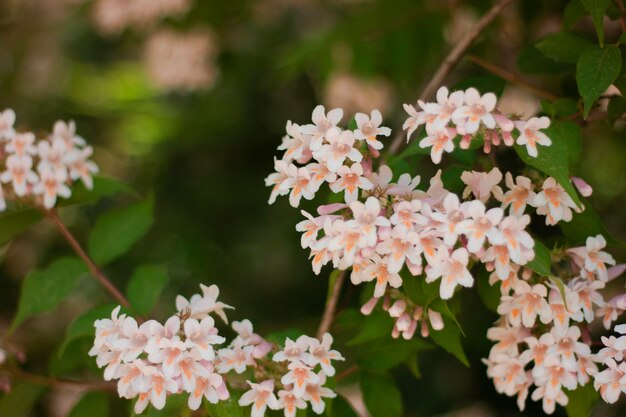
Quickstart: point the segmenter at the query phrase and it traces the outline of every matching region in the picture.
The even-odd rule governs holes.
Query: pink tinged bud
[[[421,306],[417,306],[414,311],[413,316],[414,319],[416,320],[420,320],[423,314],[423,309]]]
[[[484,153],[488,153],[487,154],[491,152],[491,140],[487,138],[486,134],[484,143],[483,148]]]
[[[494,262],[486,262],[485,265],[486,270],[489,272],[493,272],[495,270],[495,266]]]
[[[399,338],[400,334],[400,330],[394,325],[391,336],[395,339]]]
[[[252,353],[253,357],[258,359],[259,358],[265,357],[271,350],[273,346],[273,344],[269,342],[265,341],[264,341],[257,345],[256,345]]]
[[[361,161],[361,165],[363,170],[363,176],[367,177],[371,176],[372,172],[372,158],[368,157],[366,158],[365,158]]]
[[[531,277],[533,273],[533,271],[532,270],[528,268],[524,268],[522,271],[522,272],[521,276],[523,280],[528,281]]]
[[[429,331],[427,323],[425,320],[423,320],[421,326],[421,335],[423,338],[427,338],[429,335]]]
[[[323,205],[318,207],[317,211],[319,215],[326,215],[331,214],[348,207],[348,205],[344,203],[332,203],[334,204]]]
[[[510,132],[503,131],[502,134],[502,139],[506,146],[513,146],[514,142],[514,139]]]
[[[593,191],[592,187],[586,182],[582,179],[578,177],[573,177],[573,175],[570,179],[574,185],[578,190],[584,197],[588,197],[592,195]]]
[[[360,312],[364,315],[370,315],[376,306],[378,302],[379,298],[373,297],[365,304],[361,307]]]
[[[500,114],[493,114],[493,116],[497,124],[503,132],[511,132],[514,128],[514,122],[506,117]]]
[[[460,144],[461,149],[467,149],[469,148],[472,137],[472,136],[468,134],[464,134],[461,139]]]
[[[413,336],[416,330],[417,326],[417,322],[416,320],[412,320],[410,323],[409,327],[402,335],[405,340],[410,340]]]
[[[626,269],[626,264],[619,264],[612,267],[607,270],[608,280],[612,280],[623,274]]]
[[[383,300],[383,304],[382,307],[385,311],[389,310],[389,308],[391,304],[391,300],[389,296],[387,295],[386,295]]]
[[[373,158],[378,158],[380,156],[380,152],[377,150],[368,145],[368,149]]]
[[[411,262],[407,259],[405,262],[409,271],[413,276],[417,276],[421,275],[423,271],[422,266],[421,264],[416,264]]]
[[[494,146],[499,146],[501,142],[500,140],[500,136],[498,134],[494,129],[492,132],[491,130],[491,140]]]
[[[389,308],[388,312],[391,317],[400,317],[404,312],[406,308],[406,302],[403,300],[396,300],[393,305]]]
[[[441,314],[429,308],[428,313],[428,317],[432,328],[437,331],[442,330],[444,327],[444,323]]]
[[[402,332],[406,331],[409,327],[412,320],[409,315],[405,312],[400,316],[396,322],[396,327]]]

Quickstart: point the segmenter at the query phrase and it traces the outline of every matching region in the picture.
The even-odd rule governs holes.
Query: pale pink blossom
[[[271,409],[275,410],[279,408],[278,400],[273,392],[274,388],[274,384],[273,380],[267,380],[257,384],[258,383],[247,382],[251,389],[245,392],[240,398],[238,402],[239,406],[246,406],[252,404],[251,417],[262,417],[268,407]]]
[[[320,148],[328,132],[332,129],[336,127],[343,117],[343,110],[339,108],[332,109],[327,114],[323,105],[317,105],[312,113],[312,118],[313,124],[302,125],[300,129],[303,134],[312,135],[310,148],[314,151]]]
[[[493,208],[486,210],[485,205],[478,200],[474,200],[463,206],[464,212],[466,219],[459,223],[457,227],[458,232],[465,234],[468,240],[467,247],[468,251],[472,253],[478,253],[487,239],[492,243],[498,244],[501,239],[499,232],[497,228],[503,216],[503,211],[499,208]]]
[[[324,398],[336,398],[336,393],[332,390],[323,386],[326,382],[326,375],[322,372],[318,372],[318,378],[319,380],[317,384],[308,384],[304,394],[303,399],[310,402],[313,411],[317,414],[323,414],[325,407],[325,403]]]
[[[419,142],[419,148],[426,148],[431,147],[430,154],[433,163],[438,164],[441,162],[443,152],[450,153],[454,150],[454,144],[453,140],[456,136],[456,130],[453,128],[443,128],[431,131],[428,135]]]
[[[441,277],[440,292],[441,298],[445,300],[451,298],[457,285],[468,287],[473,285],[474,280],[467,268],[469,259],[469,254],[465,249],[461,248],[457,249],[450,253],[448,247],[443,245],[438,248],[434,262],[429,265],[426,269],[426,282],[432,282]]]
[[[333,342],[333,337],[328,333],[323,333],[321,341],[315,338],[309,338],[309,348],[310,356],[309,365],[312,366],[321,365],[322,373],[330,377],[335,376],[335,369],[330,361],[337,360],[342,361],[346,359],[337,351],[330,348]],[[325,381],[319,381],[318,384],[323,384]]]
[[[550,146],[552,142],[540,129],[548,128],[550,124],[550,119],[544,116],[542,117],[533,117],[525,121],[515,121],[514,123],[520,134],[516,142],[519,145],[525,145],[528,153],[531,157],[537,157],[537,144],[544,146]]]
[[[292,389],[287,390],[280,390],[278,393],[278,402],[277,409],[284,409],[284,417],[295,417],[298,409],[306,409],[307,405],[303,398],[301,398],[303,394],[298,394]]]
[[[376,251],[382,255],[389,255],[387,258],[387,270],[392,273],[398,273],[401,269],[406,259],[415,264],[421,264],[420,254],[421,250],[418,246],[419,240],[419,236],[413,231],[402,225],[398,225],[393,228],[388,239],[384,240],[377,244]]]
[[[467,185],[463,192],[463,198],[467,198],[471,193],[479,200],[484,203],[488,201],[492,194],[497,198],[503,194],[501,189],[498,185],[502,179],[502,174],[498,168],[494,168],[488,172],[468,171],[464,171],[461,176],[461,180]]]
[[[434,128],[440,129],[446,127],[451,120],[454,112],[464,104],[464,99],[465,93],[462,91],[455,91],[450,94],[448,90],[444,85],[438,89],[436,96],[436,102],[426,103],[424,110],[427,114],[436,116],[431,122]]]
[[[15,134],[14,124],[16,119],[16,113],[11,109],[7,109],[0,113],[0,140],[7,140],[12,138]]]
[[[503,296],[498,307],[498,314],[502,315],[506,315],[511,325],[516,326],[522,324],[526,327],[530,328],[535,324],[537,317],[545,324],[549,323],[552,319],[552,312],[546,299],[548,294],[546,286],[541,284],[537,284],[531,287],[528,283],[520,280],[515,283],[514,290],[514,294],[510,296]]]
[[[391,133],[391,128],[380,126],[382,122],[382,116],[379,110],[372,110],[370,117],[362,113],[357,113],[355,116],[357,126],[357,130],[355,130],[354,135],[357,140],[365,140],[368,145],[375,150],[379,150],[383,148],[383,144],[377,140],[377,136],[381,135],[384,136],[389,136]]]
[[[69,171],[69,177],[74,181],[80,179],[86,188],[89,190],[93,189],[93,180],[92,175],[99,172],[99,168],[94,162],[89,159],[93,153],[93,149],[91,146],[87,146],[81,149],[75,148],[68,153],[64,161]]]
[[[544,181],[541,192],[537,193],[533,200],[528,203],[537,208],[537,213],[546,216],[546,225],[554,225],[560,221],[568,222],[573,218],[572,209],[578,211],[576,204],[563,188],[554,178],[550,177]]]
[[[219,288],[215,285],[207,286],[200,284],[202,295],[198,294],[195,294],[188,300],[180,295],[176,297],[176,307],[179,312],[187,311],[190,315],[190,318],[201,319],[212,313],[217,314],[226,324],[228,321],[224,309],[232,309],[232,307],[216,300],[219,295]]]
[[[17,133],[10,138],[5,146],[5,150],[7,153],[14,154],[21,157],[23,156],[36,155],[37,153],[37,148],[35,145],[35,135],[29,131],[24,133]]]
[[[55,206],[58,196],[65,198],[69,198],[71,195],[71,191],[66,184],[67,178],[66,170],[54,170],[46,169],[40,173],[40,180],[33,189],[34,194],[41,195],[43,196],[43,204],[45,208],[50,209]]]
[[[493,129],[496,125],[495,120],[491,112],[494,110],[497,100],[496,95],[492,93],[487,93],[481,96],[479,92],[473,88],[468,88],[464,94],[464,104],[453,112],[452,119],[463,134],[473,134],[477,132],[481,122],[486,128]]]
[[[27,155],[18,156],[18,154],[8,155],[6,162],[6,168],[7,170],[0,174],[0,180],[4,183],[11,183],[13,190],[17,196],[24,196],[29,192],[29,188],[38,183],[39,179],[38,177],[32,169],[33,162],[31,157]],[[51,206],[45,206],[50,209],[54,204],[53,202]]]
[[[344,191],[346,204],[357,200],[359,196],[359,189],[366,190],[370,190],[374,187],[371,181],[363,176],[363,170],[361,164],[355,163],[350,167],[342,166],[337,170],[338,178],[335,182],[330,185],[330,189],[335,193],[338,193]]]
[[[568,252],[576,264],[586,273],[582,276],[595,276],[602,281],[608,281],[607,265],[615,265],[616,261],[609,253],[602,251],[606,246],[606,240],[601,234],[594,237],[587,237],[585,246],[568,249]]]
[[[507,172],[505,175],[505,181],[509,190],[505,192],[501,200],[503,208],[509,207],[510,214],[520,217],[524,214],[527,204],[535,198],[534,188],[530,179],[523,176],[517,176],[514,183],[511,173]]]

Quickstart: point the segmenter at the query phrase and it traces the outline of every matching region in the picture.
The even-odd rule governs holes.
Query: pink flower
[[[315,151],[322,146],[323,141],[330,129],[335,128],[341,120],[343,116],[343,110],[339,108],[331,110],[326,114],[324,106],[318,104],[313,111],[312,116],[313,124],[304,125],[300,127],[301,133],[312,136],[311,141],[311,149]]]
[[[311,157],[310,144],[311,136],[302,134],[300,126],[288,120],[286,127],[287,134],[283,139],[282,143],[278,148],[278,150],[284,150],[283,160],[291,162],[290,161],[296,160],[302,163],[306,163]]]
[[[0,113],[0,140],[4,140],[11,139],[15,134],[14,125],[16,117],[15,112],[11,109],[7,109]]]
[[[445,300],[451,298],[457,285],[468,287],[473,285],[474,280],[467,268],[469,257],[468,252],[462,248],[457,249],[450,254],[449,250],[445,245],[441,245],[438,249],[434,262],[429,265],[426,269],[426,282],[432,282],[441,277],[440,292],[441,298]]]
[[[402,225],[398,225],[393,228],[389,237],[377,244],[376,251],[382,255],[390,255],[386,258],[388,263],[387,270],[392,273],[398,273],[401,269],[406,259],[415,264],[421,264],[420,254],[421,250],[417,246],[419,242],[419,236],[413,231]]]
[[[498,185],[502,179],[502,174],[498,168],[493,168],[490,172],[466,171],[462,173],[461,180],[467,185],[463,192],[463,198],[467,198],[471,193],[479,200],[485,204],[490,197],[492,193],[497,197],[502,196],[502,190]]]
[[[58,195],[64,198],[69,198],[71,195],[71,191],[65,183],[67,179],[67,175],[65,170],[58,170],[54,171],[49,169],[40,172],[40,181],[35,186],[33,190],[34,193],[43,195],[43,203],[45,208],[51,209],[56,203]]]
[[[425,148],[432,147],[430,153],[433,163],[438,164],[441,162],[443,152],[451,153],[454,149],[454,144],[453,140],[456,136],[456,130],[453,128],[443,128],[436,130],[434,130],[419,142],[420,148]]]
[[[306,167],[300,167],[300,168],[293,164],[291,164],[288,169],[288,178],[285,182],[285,186],[292,189],[289,197],[289,201],[292,207],[298,207],[301,199],[303,197],[308,200],[312,200],[314,198],[318,188],[312,180],[311,174]]]
[[[534,199],[529,203],[533,206],[537,208],[537,213],[546,216],[546,225],[554,225],[562,220],[568,223],[572,218],[572,209],[578,211],[576,204],[563,188],[554,178],[549,177],[543,183],[541,192],[537,193]]]
[[[356,123],[358,128],[354,133],[355,138],[358,140],[365,140],[370,147],[376,150],[379,150],[383,148],[383,144],[377,140],[377,135],[388,136],[391,134],[391,129],[387,127],[381,127],[382,116],[379,110],[372,110],[370,118],[366,114],[358,113],[355,116]]]
[[[550,146],[552,143],[550,139],[543,133],[538,130],[548,128],[550,124],[550,119],[544,116],[542,117],[534,117],[526,121],[515,121],[515,127],[519,130],[520,134],[516,142],[519,145],[526,145],[527,152],[532,157],[537,157],[537,144],[545,146]]]
[[[364,236],[368,246],[372,246],[376,245],[378,237],[377,234],[377,227],[388,227],[390,224],[389,220],[385,217],[380,215],[381,213],[381,208],[378,199],[374,197],[368,197],[364,204],[359,201],[353,201],[349,205],[354,217],[354,220],[350,220],[351,225],[358,228],[362,236]]]
[[[497,100],[496,95],[492,93],[487,93],[481,96],[479,92],[474,88],[470,88],[465,91],[464,98],[464,104],[453,112],[452,118],[461,133],[473,134],[477,132],[481,121],[488,129],[493,129],[496,125],[495,120],[491,112],[494,110]]]
[[[502,209],[498,208],[493,208],[486,211],[484,204],[477,200],[473,200],[464,206],[465,215],[467,219],[463,221],[457,226],[457,230],[468,238],[467,248],[470,253],[477,253],[481,250],[487,237],[492,244],[498,244],[498,241],[501,240],[497,227],[502,219],[503,213]]]
[[[568,252],[576,264],[583,269],[583,276],[595,276],[602,281],[608,281],[607,265],[614,265],[617,263],[610,254],[601,250],[606,247],[606,241],[602,235],[586,238],[586,246],[569,249]]]
[[[531,287],[528,283],[520,280],[515,283],[513,296],[503,296],[497,310],[499,315],[506,315],[511,325],[518,326],[521,324],[528,328],[533,327],[538,316],[545,325],[552,320],[552,312],[549,305],[546,300],[547,294],[547,288],[541,284],[537,284]]]
[[[347,204],[357,200],[359,196],[359,189],[370,190],[373,188],[373,183],[363,176],[363,170],[361,164],[355,162],[351,167],[341,166],[337,172],[339,178],[335,182],[330,185],[330,188],[334,193],[345,192],[345,200]]]
[[[95,174],[99,172],[99,168],[93,161],[89,160],[93,152],[93,148],[90,146],[86,146],[85,148],[81,149],[76,148],[70,151],[66,157],[64,162],[66,163],[70,178],[74,181],[80,179],[88,190],[93,189],[93,183],[92,174]]]
[[[529,178],[522,176],[516,176],[516,182],[514,182],[511,174],[508,171],[505,175],[506,184],[509,189],[503,196],[501,200],[503,209],[509,206],[510,214],[518,217],[522,216],[528,203],[533,200],[535,196],[533,184]]]
[[[34,144],[35,140],[35,135],[29,131],[24,133],[18,133],[9,138],[8,142],[5,147],[5,151],[8,153],[14,154],[18,156],[37,155],[37,148]]]
[[[306,409],[307,405],[303,398],[300,397],[303,395],[297,395],[294,391],[294,389],[290,389],[288,390],[280,390],[278,393],[278,402],[277,409],[284,409],[284,417],[295,417],[298,409]]]
[[[279,404],[277,399],[273,392],[274,388],[274,384],[273,380],[267,380],[257,384],[247,381],[251,388],[241,396],[238,402],[240,406],[246,406],[252,404],[252,408],[251,417],[262,417],[268,407],[274,410],[279,409]]]
[[[357,149],[353,147],[355,142],[355,137],[353,132],[348,130],[344,130],[334,127],[328,131],[326,136],[327,144],[323,145],[318,149],[313,151],[313,155],[318,161],[322,161],[326,163],[330,171],[337,172],[347,159],[357,163],[362,161],[363,156]]]
[[[437,103],[426,103],[424,110],[427,114],[436,116],[432,122],[433,128],[438,129],[445,128],[452,118],[455,111],[463,105],[465,93],[462,91],[456,91],[449,94],[448,89],[444,86],[439,88],[436,94]]]
[[[274,162],[274,168],[276,172],[272,173],[265,180],[265,186],[272,186],[272,190],[269,197],[268,204],[273,204],[279,195],[285,195],[289,193],[289,188],[286,182],[289,178],[288,172],[289,168],[289,164],[283,160],[277,160],[275,157]]]
[[[215,357],[214,349],[212,345],[224,343],[225,339],[222,337],[217,335],[214,319],[210,317],[206,317],[199,321],[191,318],[186,320],[184,324],[184,330],[186,338],[186,345],[191,348],[191,352],[197,360],[203,359],[211,362]]]
[[[307,385],[311,384],[315,385],[319,383],[319,379],[318,375],[314,373],[310,367],[298,361],[289,363],[288,367],[289,371],[284,375],[282,376],[281,381],[283,385],[293,385],[293,391],[296,396],[301,397],[303,396]]]
[[[323,386],[326,382],[326,375],[322,372],[317,374],[319,380],[318,384],[311,384],[307,385],[303,398],[305,400],[310,402],[313,410],[317,414],[321,414],[324,412],[325,406],[324,398],[335,398],[337,394],[330,389]]]
[[[19,156],[18,154],[12,154],[6,160],[6,166],[7,170],[0,175],[0,180],[4,183],[11,183],[14,191],[17,196],[25,196],[29,191],[29,186],[37,183],[40,180],[32,169],[32,159],[30,156],[26,155]],[[50,208],[55,204],[52,203],[48,208]]]
[[[180,295],[176,297],[176,307],[179,312],[187,311],[190,316],[190,318],[201,319],[212,313],[217,314],[226,324],[228,321],[224,311],[226,309],[232,309],[232,307],[216,300],[219,295],[219,288],[215,285],[207,286],[200,284],[202,295],[198,294],[195,294],[188,300],[181,296]]]
[[[309,351],[311,355],[309,362],[309,366],[321,365],[322,373],[330,377],[335,376],[335,370],[330,361],[337,360],[341,361],[345,360],[339,352],[330,348],[333,342],[333,337],[328,333],[324,333],[322,337],[321,341],[315,338],[309,338]],[[321,381],[318,383],[322,384],[325,382]]]

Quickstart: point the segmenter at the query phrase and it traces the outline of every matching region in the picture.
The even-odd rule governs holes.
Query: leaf
[[[565,8],[563,15],[563,26],[565,30],[569,30],[573,25],[579,21],[586,15],[586,11],[580,0],[571,0]]]
[[[400,417],[403,411],[402,398],[400,393],[392,377],[387,373],[360,372],[359,382],[366,408],[372,417]]]
[[[22,288],[18,311],[11,327],[11,331],[15,330],[25,319],[33,315],[54,309],[72,290],[76,285],[80,279],[88,273],[87,267],[77,258],[69,257],[57,260],[51,264],[44,270],[37,270],[30,273],[25,279]]]
[[[565,235],[565,236],[569,238],[573,244],[584,242],[588,236],[596,236],[597,234],[601,234],[607,238],[607,241],[611,242],[610,235],[597,211],[585,200],[582,201],[585,208],[581,213],[574,212],[572,220],[568,222],[559,221],[558,225]]]
[[[623,97],[615,96],[610,99],[607,111],[608,120],[610,126],[614,127],[616,122],[626,111],[626,101]]]
[[[549,117],[553,118],[568,116],[575,114],[578,110],[577,102],[575,100],[568,98],[561,98],[551,102],[544,100],[541,101],[542,110],[547,113]]]
[[[89,253],[96,263],[101,265],[110,262],[119,256],[127,252],[149,229],[153,222],[153,198],[147,200],[124,208],[115,210],[105,214],[98,220],[93,229],[89,242]]]
[[[29,209],[25,209],[21,210],[7,212],[0,214],[0,246],[8,242],[36,223],[42,218],[42,214],[35,210]]]
[[[573,391],[568,391],[567,394],[569,401],[566,407],[565,407],[568,417],[588,417],[590,416],[594,406],[599,398],[599,393],[594,388],[592,383],[588,383],[588,384]]]
[[[555,178],[570,196],[577,205],[581,205],[580,200],[569,178],[570,170],[570,164],[578,160],[580,153],[581,139],[579,127],[570,122],[552,121],[550,127],[543,130],[547,136],[551,138],[552,142],[551,146],[544,147],[544,146],[539,147],[537,157],[531,157],[524,146],[515,145],[515,149],[519,156],[526,164],[536,168],[545,173]]]
[[[167,268],[163,265],[144,265],[137,268],[134,272],[128,284],[126,292],[130,303],[136,311],[143,315],[148,315],[151,311],[158,300],[161,293],[167,284],[169,280]]]
[[[613,44],[603,49],[595,47],[587,49],[580,58],[577,65],[576,73],[576,77],[579,93],[583,97],[584,107],[584,118],[586,119],[590,111],[593,104],[608,87],[613,83],[620,73],[621,65],[621,56],[619,48]]]
[[[593,46],[590,42],[583,38],[567,32],[557,32],[548,35],[534,45],[535,47],[541,51],[545,56],[558,62],[573,64],[576,64],[584,51]]]
[[[581,0],[582,3],[587,10],[591,16],[596,30],[600,46],[603,46],[604,42],[604,32],[603,19],[606,9],[609,4],[610,0]]]
[[[68,417],[107,417],[109,414],[109,403],[106,394],[101,392],[89,392],[83,396],[73,408]]]
[[[239,406],[236,399],[230,398],[229,399],[220,401],[215,404],[210,403],[207,401],[205,401],[205,407],[209,416],[212,417],[244,417],[244,407]]]
[[[458,326],[450,319],[444,316],[443,318],[444,322],[444,327],[442,330],[436,331],[431,328],[430,331],[430,336],[434,342],[448,352],[456,357],[460,362],[469,367],[469,361],[464,351],[461,340],[461,332]]]
[[[499,281],[492,285],[489,284],[489,273],[482,267],[476,275],[476,284],[478,293],[484,305],[492,312],[497,312],[497,308],[500,303],[501,294]]]
[[[559,277],[551,275],[550,277],[549,275],[549,279],[554,282],[559,290],[563,303],[566,309],[569,310],[568,306],[567,305],[567,301],[565,289],[565,285],[564,283]]]
[[[465,333],[460,323],[454,313],[449,308],[448,302],[440,298],[436,298],[429,306],[431,309],[442,314],[442,315],[447,317],[457,326],[460,331],[462,336],[465,337]]]
[[[38,398],[42,395],[45,389],[40,386],[25,382],[14,385],[10,392],[3,396],[0,400],[0,416],[23,417],[30,415],[30,412]]]
[[[302,335],[306,333],[299,329],[286,329],[280,331],[271,333],[266,336],[265,339],[270,342],[274,343],[282,348],[284,346],[286,338],[290,338],[291,340],[295,340]]]
[[[534,251],[536,256],[524,266],[531,269],[541,276],[546,277],[551,274],[551,266],[552,262],[551,257],[551,253],[550,249],[545,246],[541,241],[535,240]]]
[[[461,90],[465,90],[471,87],[475,88],[482,94],[490,92],[495,93],[497,97],[501,96],[507,83],[502,78],[489,74],[488,75],[484,75],[466,78],[454,85],[451,91]]]
[[[390,335],[395,321],[385,312],[376,310],[373,313],[365,318],[363,324],[361,331],[353,338],[347,342],[347,345],[355,345],[362,344],[386,335]]]
[[[332,411],[325,414],[329,417],[358,417],[358,415],[344,397],[339,395],[333,400],[332,407]]]
[[[89,190],[84,186],[82,182],[72,188],[72,195],[69,199],[60,201],[59,206],[66,206],[78,204],[92,204],[97,202],[103,198],[122,193],[137,194],[131,187],[117,179],[106,177],[97,176],[93,178],[93,189]]]
[[[94,322],[99,319],[105,318],[110,316],[112,311],[115,307],[115,305],[104,305],[106,306],[101,306],[89,311],[78,317],[68,326],[64,340],[59,349],[58,353],[59,359],[63,356],[68,346],[74,341],[83,337],[89,337],[93,338],[95,335]]]
[[[531,74],[557,74],[569,71],[571,67],[570,65],[562,63],[558,63],[547,57],[533,45],[531,45],[522,50],[517,60],[517,65],[520,71]]]
[[[357,361],[363,369],[382,371],[393,367],[405,361],[410,356],[421,350],[432,348],[433,346],[422,339],[414,339],[410,340],[396,339],[386,337],[379,340],[369,343],[363,345],[359,352]]]

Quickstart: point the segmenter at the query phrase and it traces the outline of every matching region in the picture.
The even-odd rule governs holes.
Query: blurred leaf
[[[484,305],[492,312],[497,312],[497,308],[500,303],[501,294],[499,281],[492,285],[489,284],[489,275],[491,274],[482,267],[479,272],[475,275],[477,290],[480,297]]]
[[[103,198],[115,195],[121,193],[126,193],[137,194],[131,187],[117,179],[99,176],[95,176],[93,179],[94,183],[92,191],[87,189],[82,182],[73,187],[72,192],[72,196],[66,200],[60,200],[60,206],[66,206],[78,204],[91,204],[97,202]]]
[[[95,337],[95,333],[94,322],[99,319],[110,317],[112,311],[116,306],[111,304],[109,305],[101,306],[89,311],[78,317],[69,325],[63,342],[58,352],[58,356],[62,357],[70,343],[77,339],[84,337],[88,337],[92,338]]]
[[[291,340],[295,340],[299,337],[306,333],[299,329],[286,329],[284,330],[270,333],[264,338],[268,341],[274,343],[282,348],[284,346],[286,338],[290,338]]]
[[[22,288],[18,310],[12,325],[11,329],[14,330],[27,318],[36,314],[51,310],[57,306],[72,290],[76,285],[80,279],[88,273],[87,267],[77,258],[68,257],[59,259],[50,264],[46,269],[33,271],[25,279]]]
[[[393,378],[387,373],[360,372],[359,382],[366,408],[372,417],[400,417],[403,411],[402,398]]]
[[[535,245],[534,247],[535,257],[524,266],[531,269],[541,276],[546,277],[551,274],[551,266],[552,262],[551,257],[551,253],[550,249],[545,246],[541,241],[535,239]]]
[[[0,400],[0,416],[13,417],[26,417],[32,414],[30,412],[38,398],[42,395],[45,390],[44,387],[32,384],[26,382],[22,382],[13,386],[11,391],[3,396]]]
[[[93,228],[89,242],[89,252],[94,261],[100,265],[108,263],[129,250],[149,229],[153,222],[153,198],[124,208],[111,211],[101,216]]]
[[[362,344],[386,335],[390,335],[394,324],[394,321],[386,312],[378,310],[374,310],[371,315],[365,317],[361,331],[353,338],[347,342],[347,345],[357,345]]]
[[[619,48],[613,45],[610,45],[603,49],[595,47],[587,49],[580,58],[577,65],[576,73],[576,77],[579,93],[583,97],[584,107],[584,118],[586,119],[594,102],[598,99],[615,80],[620,73],[621,63],[621,56]]]
[[[464,90],[472,87],[478,90],[482,94],[489,92],[495,93],[498,97],[501,96],[507,83],[501,78],[491,74],[478,76],[465,78],[453,86],[452,91],[459,90]]]
[[[611,98],[608,106],[607,113],[609,125],[613,127],[618,119],[626,112],[626,100],[622,97],[617,96]]]
[[[68,417],[107,417],[109,414],[109,403],[106,394],[102,392],[89,392],[83,396],[73,408]]]
[[[333,401],[332,406],[332,410],[328,410],[331,411],[326,413],[326,416],[331,417],[359,417],[358,415],[344,397],[339,394]]]
[[[468,167],[460,166],[462,165],[450,165],[443,170],[441,175],[441,179],[446,189],[457,194],[461,194],[463,190],[466,186],[461,179],[461,176],[464,171],[468,170]]]
[[[24,210],[11,211],[0,214],[0,245],[7,243],[15,237],[19,235],[31,226],[38,222],[42,217],[41,213],[35,210],[29,209],[22,209]]]
[[[549,279],[554,282],[559,290],[563,303],[567,311],[569,309],[567,305],[567,301],[564,282],[558,277],[553,275],[551,275],[550,277],[549,275]]]
[[[520,71],[531,74],[558,74],[567,71],[571,68],[571,65],[556,62],[553,60],[547,57],[533,45],[530,45],[523,50],[518,57],[517,64]]]
[[[386,370],[405,361],[411,355],[420,350],[428,349],[434,346],[422,339],[416,339],[408,340],[391,338],[388,336],[380,339],[363,345],[359,351],[358,359],[357,361],[361,368],[370,370],[381,371]]]
[[[210,417],[244,417],[244,407],[239,406],[236,399],[230,398],[226,400],[222,400],[215,404],[209,403],[208,401],[204,401],[206,410],[209,416]]]
[[[572,115],[578,112],[578,108],[577,103],[575,100],[568,98],[561,98],[551,102],[546,100],[541,101],[542,110],[551,118],[563,117]]]
[[[409,356],[405,362],[406,365],[416,379],[421,379],[422,376],[421,371],[419,365],[418,355],[417,353]]]
[[[581,213],[574,212],[572,220],[569,222],[559,222],[558,224],[565,235],[570,239],[572,244],[581,243],[585,241],[588,236],[594,236],[601,233],[610,242],[609,233],[604,225],[600,216],[589,203],[583,200],[583,204],[585,208]]]
[[[603,46],[604,42],[604,26],[603,19],[606,9],[609,4],[610,0],[581,0],[582,3],[587,10],[591,16],[596,30],[600,46]]]
[[[403,283],[402,287],[410,299],[416,304],[424,307],[425,308],[430,305],[433,301],[439,297],[439,286],[438,282],[428,283],[427,284],[423,276],[417,277],[402,273]]]
[[[169,280],[167,268],[163,265],[144,265],[137,268],[134,272],[128,284],[126,292],[130,303],[136,311],[143,315],[147,315],[151,312],[159,297]]]
[[[593,46],[589,41],[576,35],[566,32],[557,32],[548,35],[535,44],[536,48],[540,50],[544,55],[558,62],[576,64],[581,55],[589,48]]]
[[[578,159],[580,152],[580,130],[578,126],[569,122],[552,121],[551,125],[546,129],[543,130],[547,136],[551,138],[552,142],[552,146],[538,146],[538,157],[531,157],[524,146],[515,145],[515,150],[524,162],[555,178],[570,196],[577,205],[580,206],[580,200],[569,178],[570,173],[569,164]]]
[[[571,0],[565,8],[563,15],[563,26],[565,30],[569,30],[572,26],[583,18],[587,14],[585,8],[579,0]]]
[[[593,408],[599,398],[599,393],[594,389],[592,381],[582,387],[578,387],[575,391],[568,391],[567,394],[569,401],[566,407],[565,407],[568,417],[587,417],[591,416]]]
[[[436,331],[431,328],[430,331],[430,336],[436,344],[440,346],[449,353],[455,356],[460,362],[469,367],[469,361],[464,351],[461,340],[462,340],[461,332],[458,326],[450,319],[444,316],[443,318],[444,322],[444,327],[442,330]]]

